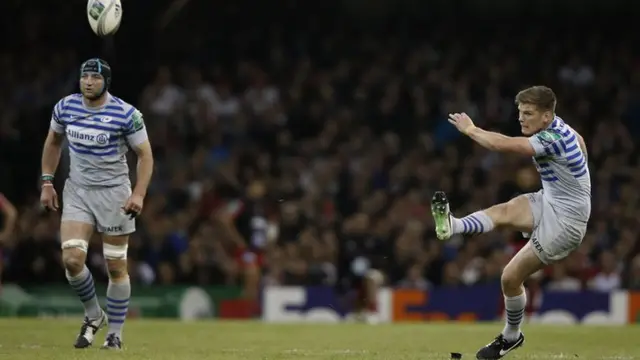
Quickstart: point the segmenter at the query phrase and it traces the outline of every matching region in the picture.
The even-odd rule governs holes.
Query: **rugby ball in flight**
[[[121,0],[88,0],[87,7],[87,17],[90,25],[95,34],[102,37],[115,34],[119,28],[122,17],[122,9]]]

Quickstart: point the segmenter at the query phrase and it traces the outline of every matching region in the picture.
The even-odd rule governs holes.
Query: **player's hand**
[[[58,198],[57,194],[53,186],[54,185],[50,183],[46,183],[42,185],[40,202],[42,206],[47,210],[53,211],[57,211],[59,207]]]
[[[132,194],[122,208],[123,211],[132,219],[138,216],[142,212],[144,200],[143,196],[136,194]]]
[[[472,130],[475,126],[471,118],[465,113],[455,113],[453,114],[449,114],[449,118],[448,121],[452,124],[461,132],[466,135]]]

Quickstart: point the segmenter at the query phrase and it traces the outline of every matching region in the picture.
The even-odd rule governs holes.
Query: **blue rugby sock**
[[[514,297],[509,297],[505,296],[506,323],[502,333],[506,340],[511,341],[517,340],[520,335],[520,328],[524,320],[524,316],[526,304],[526,294],[524,291],[522,294]]]
[[[115,334],[121,338],[122,336],[122,329],[126,318],[131,292],[131,285],[128,277],[125,281],[115,282],[109,281],[107,292],[107,298],[108,334]]]
[[[451,218],[452,224],[452,230],[454,234],[479,234],[489,232],[494,229],[495,226],[491,218],[483,211],[479,211],[467,216],[460,219],[453,217]]]
[[[69,283],[81,301],[84,307],[86,316],[91,319],[98,319],[101,315],[101,309],[96,294],[94,282],[91,272],[85,265],[83,269],[77,276],[71,276],[67,271],[66,276]]]

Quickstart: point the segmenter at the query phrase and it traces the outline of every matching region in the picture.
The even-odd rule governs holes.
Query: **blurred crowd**
[[[628,32],[609,37],[600,26],[557,28],[561,23],[504,32],[504,26],[450,30],[449,23],[433,21],[416,32],[401,20],[376,31],[352,28],[344,19],[320,12],[296,18],[294,9],[284,9],[278,18],[262,17],[233,23],[238,9],[219,11],[227,18],[223,24],[198,18],[202,12],[191,8],[162,30],[152,26],[139,31],[156,32],[154,40],[144,44],[146,58],[128,55],[131,39],[121,46],[101,42],[97,49],[114,67],[114,93],[137,106],[144,113],[157,164],[145,208],[130,242],[131,277],[141,283],[254,284],[327,284],[344,288],[372,267],[383,272],[387,284],[411,288],[467,285],[498,280],[503,266],[525,241],[518,232],[500,231],[470,238],[455,237],[447,243],[436,240],[428,201],[435,190],[448,191],[455,215],[463,215],[541,187],[531,159],[489,152],[457,133],[446,120],[449,112],[466,112],[482,127],[517,136],[519,129],[513,97],[523,87],[540,84],[552,87],[560,98],[557,113],[584,136],[588,147],[593,191],[593,213],[582,247],[565,260],[536,275],[532,281],[560,290],[640,288],[640,249],[637,235],[640,171],[635,138],[640,132],[640,58],[633,50],[636,35]],[[52,105],[63,95],[76,91],[77,67],[82,59],[96,55],[96,47],[53,46],[48,23],[35,12],[22,14],[30,26],[21,38],[29,44],[0,56],[0,119],[0,189],[19,211],[15,231],[3,238],[3,281],[26,283],[65,282],[57,236],[60,214],[41,212],[38,201],[39,154],[48,125]],[[88,261],[97,279],[106,278],[99,237],[95,237]],[[74,39],[96,43],[86,26]],[[65,176],[63,163],[57,182],[59,194]],[[135,24],[125,22],[122,32],[130,31]]]

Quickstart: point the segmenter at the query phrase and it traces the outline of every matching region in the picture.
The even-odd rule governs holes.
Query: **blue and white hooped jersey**
[[[591,182],[587,159],[580,146],[577,133],[559,117],[556,116],[549,127],[530,137],[529,141],[535,151],[534,163],[541,177],[545,197],[554,208],[563,215],[574,219],[587,221],[590,215],[591,207]]]
[[[101,108],[91,108],[84,105],[82,94],[72,94],[60,100],[54,107],[50,124],[50,129],[57,133],[66,135],[70,156],[70,172],[69,177],[75,184],[86,187],[106,187],[122,185],[129,182],[129,170],[126,158],[129,146],[134,147],[144,143],[148,138],[142,115],[136,108],[109,93],[107,101]]]

